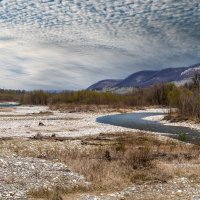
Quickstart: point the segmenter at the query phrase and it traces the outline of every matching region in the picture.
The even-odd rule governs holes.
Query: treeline
[[[17,102],[15,101],[19,102],[21,97],[23,97],[23,96],[26,92],[23,90],[8,90],[0,89],[0,102],[8,101]]]
[[[168,94],[175,86],[172,84],[159,84],[150,88],[140,89],[135,89],[131,92],[126,94],[120,94],[109,92],[100,92],[83,90],[81,91],[74,91],[70,92],[68,91],[60,93],[50,93],[43,91],[22,91],[4,90],[0,90],[0,101],[17,101],[22,104],[37,105],[44,105],[67,104],[71,104],[94,105],[107,105],[116,107],[133,106],[137,106],[160,105],[169,105]]]
[[[50,93],[43,91],[24,91],[6,90],[0,89],[0,101],[17,101],[21,104],[38,105],[75,104],[80,105],[106,105],[120,108],[134,106],[141,106],[160,105],[169,106],[172,108],[176,107],[179,114],[189,118],[196,118],[200,119],[200,85],[199,76],[195,76],[192,83],[179,87],[174,84],[170,83],[164,84],[158,84],[148,88],[139,88],[135,89],[131,92],[126,94],[118,94],[110,92],[101,92],[82,90],[84,91],[73,91],[71,92],[67,91],[60,93]]]
[[[197,85],[194,81],[194,83],[185,85],[180,87],[173,87],[175,88],[171,91],[170,91],[168,95],[169,103],[170,108],[177,108],[176,112],[175,113],[179,115],[180,118],[187,119],[200,119],[200,92],[199,81]]]

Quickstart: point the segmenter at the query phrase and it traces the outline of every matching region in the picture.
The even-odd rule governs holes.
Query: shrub
[[[184,142],[188,140],[188,137],[186,133],[181,133],[177,134],[179,135],[179,140],[180,140]]]

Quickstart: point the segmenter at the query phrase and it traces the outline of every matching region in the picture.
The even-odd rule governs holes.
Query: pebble
[[[161,183],[161,185],[157,183],[141,184],[139,185],[135,184],[131,187],[126,188],[122,191],[109,194],[105,194],[100,196],[88,195],[81,195],[81,197],[77,199],[79,200],[97,200],[95,199],[102,200],[122,200],[120,199],[129,200],[133,200],[154,199],[176,200],[182,199],[180,200],[189,200],[187,199],[196,200],[200,200],[200,184],[195,184],[191,181],[185,177],[175,177],[174,179],[170,180],[166,183]],[[178,188],[182,187],[182,186],[184,182],[186,190],[181,190]]]
[[[1,155],[0,160],[0,196],[2,200],[7,199],[26,199],[28,191],[32,189],[38,189],[46,187],[50,189],[56,186],[62,186],[68,188],[77,187],[79,184],[87,186],[89,183],[86,182],[83,176],[77,174],[70,171],[67,166],[61,163],[56,163],[40,159],[27,157],[25,158],[17,156],[8,156],[2,157]]]

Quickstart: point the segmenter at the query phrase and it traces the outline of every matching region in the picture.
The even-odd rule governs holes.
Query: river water
[[[5,103],[0,103],[0,107],[12,107],[20,105],[18,104],[20,103],[12,102],[3,102]]]
[[[175,126],[165,125],[161,123],[158,121],[151,121],[143,119],[143,118],[151,116],[162,115],[163,115],[163,112],[154,112],[150,113],[145,112],[141,112],[125,114],[110,115],[97,118],[96,121],[101,123],[130,128],[134,129],[138,129],[143,131],[147,131],[161,133],[173,134],[177,135],[182,134],[186,134],[190,136],[191,137],[196,137],[200,138],[200,131],[192,129],[187,127]]]

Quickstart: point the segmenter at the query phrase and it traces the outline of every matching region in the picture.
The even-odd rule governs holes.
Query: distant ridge
[[[102,80],[94,84],[87,88],[89,90],[102,90],[114,87],[116,85],[122,81],[123,80],[108,79],[104,80]]]
[[[157,83],[162,83],[173,82],[178,85],[180,85],[191,81],[195,74],[196,73],[200,73],[200,63],[186,67],[172,68],[168,68],[160,70],[155,71],[151,70],[146,70],[137,72],[130,75],[124,79],[122,80],[118,80],[112,79],[102,80],[94,84],[87,88],[88,90],[109,91],[117,90],[121,90],[124,88],[128,89],[129,88],[144,87],[148,87],[153,85]]]

